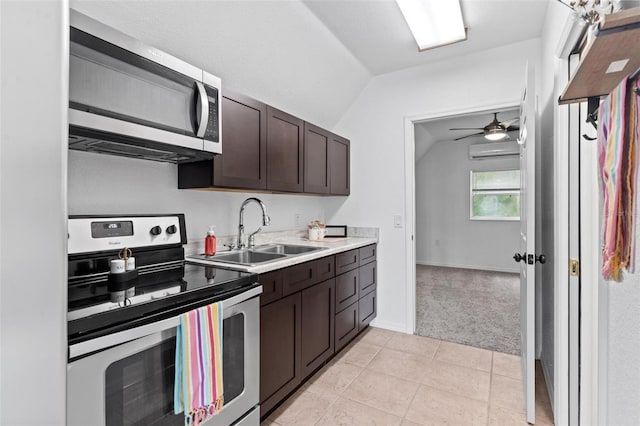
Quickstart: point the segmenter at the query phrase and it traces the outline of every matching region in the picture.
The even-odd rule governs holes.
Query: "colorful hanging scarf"
[[[222,342],[222,307],[219,302],[187,312],[181,316],[181,324],[177,327],[174,396],[174,413],[178,414],[184,411],[185,419],[185,425],[197,426],[219,412],[223,407]]]
[[[637,175],[638,154],[636,144],[640,137],[639,122],[640,100],[630,86],[637,87],[638,81],[632,83],[626,77],[600,105],[599,114],[598,147],[598,157],[603,197],[603,255],[602,274],[605,279],[620,281],[622,268],[633,273],[635,260],[635,190]]]

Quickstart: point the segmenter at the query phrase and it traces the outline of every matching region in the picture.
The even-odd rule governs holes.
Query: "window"
[[[502,171],[471,171],[470,198],[470,220],[520,220],[520,170],[504,170]]]

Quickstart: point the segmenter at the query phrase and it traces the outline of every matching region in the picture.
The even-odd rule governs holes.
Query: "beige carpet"
[[[416,334],[424,336],[510,354],[520,354],[519,281],[519,274],[417,265],[416,270]]]

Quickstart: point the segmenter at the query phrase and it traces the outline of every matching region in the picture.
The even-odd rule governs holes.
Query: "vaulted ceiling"
[[[168,0],[70,0],[71,6],[103,22],[221,77],[225,86],[239,91],[329,129],[333,127],[375,76],[409,67],[428,64],[540,36],[547,5],[552,0],[462,0],[462,8],[469,39],[460,43],[420,53],[394,0],[210,0],[206,1]]]
[[[465,25],[468,29],[468,40],[448,46],[422,52],[418,51],[417,46],[395,1],[391,0],[364,1],[360,0],[303,0],[304,3],[374,76],[406,68],[429,63],[521,41],[540,37],[548,4],[547,0],[462,0],[461,4]]]

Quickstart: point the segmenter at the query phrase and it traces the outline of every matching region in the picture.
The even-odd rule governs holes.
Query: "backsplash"
[[[209,225],[215,225],[217,236],[233,235],[237,234],[239,208],[243,200],[252,196],[259,198],[265,203],[272,223],[262,231],[268,232],[307,228],[306,224],[315,219],[325,221],[325,199],[321,197],[300,195],[265,194],[177,189],[177,165],[74,151],[70,151],[68,166],[68,209],[70,215],[85,214],[134,214],[157,213],[185,213],[188,241],[204,239]],[[258,205],[249,204],[244,213],[246,233],[252,232],[261,225],[261,214]],[[299,226],[295,221],[295,214],[300,214]]]

